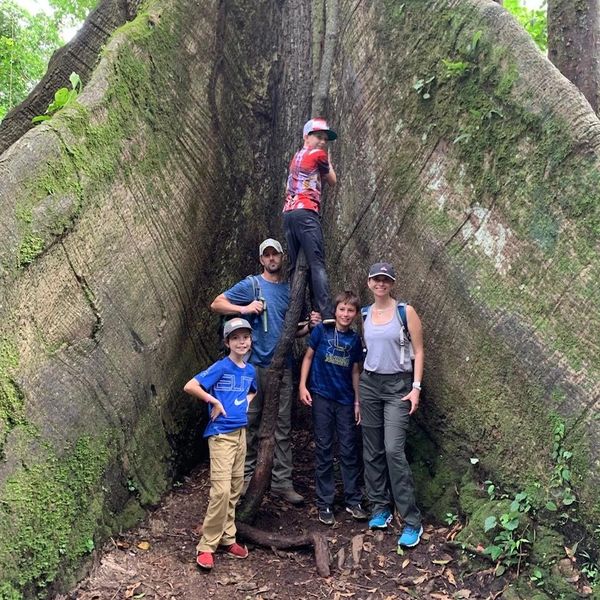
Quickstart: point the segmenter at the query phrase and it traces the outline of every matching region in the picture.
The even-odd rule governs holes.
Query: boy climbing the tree
[[[292,281],[299,250],[303,249],[310,272],[310,284],[314,310],[321,314],[323,324],[330,326],[335,323],[331,302],[325,264],[324,241],[320,218],[320,206],[323,181],[332,186],[336,184],[337,179],[327,147],[328,142],[336,139],[337,135],[322,118],[313,118],[305,124],[303,130],[304,146],[294,156],[290,162],[286,193],[286,199],[283,209],[283,219],[290,263],[290,281]]]
[[[366,520],[369,516],[360,504],[362,494],[359,487],[360,467],[358,448],[357,426],[360,422],[360,410],[358,386],[362,356],[362,345],[359,335],[350,328],[360,309],[359,298],[351,291],[346,291],[335,297],[335,327],[325,327],[320,323],[312,331],[301,369],[299,389],[300,401],[304,404],[312,407],[315,445],[315,471],[318,520],[327,525],[335,524],[333,509],[335,490],[333,455],[334,437],[337,432],[340,451],[340,461],[346,509],[356,520]]]
[[[244,481],[244,465],[246,453],[246,431],[248,406],[256,394],[255,368],[244,360],[252,345],[252,329],[247,320],[235,317],[226,323],[224,329],[224,339],[230,354],[195,376],[184,387],[184,391],[209,405],[209,422],[203,435],[208,439],[210,457],[210,475],[211,485],[209,503],[203,524],[202,536],[198,545],[196,562],[201,569],[210,570],[214,565],[214,554],[218,547],[235,558],[247,558],[248,549],[236,542],[235,507],[241,495]]]

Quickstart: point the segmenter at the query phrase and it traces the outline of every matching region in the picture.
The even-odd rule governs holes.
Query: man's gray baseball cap
[[[278,253],[283,253],[283,249],[281,245],[276,239],[268,238],[261,243],[259,247],[259,256],[262,256],[265,250],[270,247],[274,248]]]
[[[229,337],[234,331],[241,329],[247,329],[252,331],[252,328],[248,321],[242,318],[233,318],[225,323],[223,331],[223,335],[225,339]]]

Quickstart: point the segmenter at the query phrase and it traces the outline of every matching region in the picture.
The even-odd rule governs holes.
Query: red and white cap
[[[323,131],[327,133],[329,141],[333,141],[337,138],[337,134],[329,128],[327,121],[323,118],[313,118],[307,122],[304,126],[303,131],[303,136],[309,135],[311,133],[319,131]]]

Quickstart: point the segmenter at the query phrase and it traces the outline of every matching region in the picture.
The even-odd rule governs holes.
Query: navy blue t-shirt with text
[[[342,333],[336,329],[319,324],[313,329],[308,344],[315,352],[311,367],[309,382],[309,390],[326,398],[345,404],[354,404],[354,390],[352,384],[352,372],[354,364],[362,361],[362,345],[359,335],[351,330]]]

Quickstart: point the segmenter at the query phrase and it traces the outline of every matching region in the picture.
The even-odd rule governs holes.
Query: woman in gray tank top
[[[390,263],[375,263],[369,271],[368,286],[374,297],[374,303],[368,307],[364,321],[364,339],[367,351],[359,386],[363,439],[364,478],[373,514],[368,526],[374,529],[385,529],[392,519],[394,507],[405,522],[405,526],[398,540],[398,546],[417,546],[423,531],[420,512],[415,501],[413,477],[404,450],[410,415],[418,410],[424,361],[423,340],[421,322],[416,312],[411,306],[397,303],[391,294],[395,281],[395,271]]]

